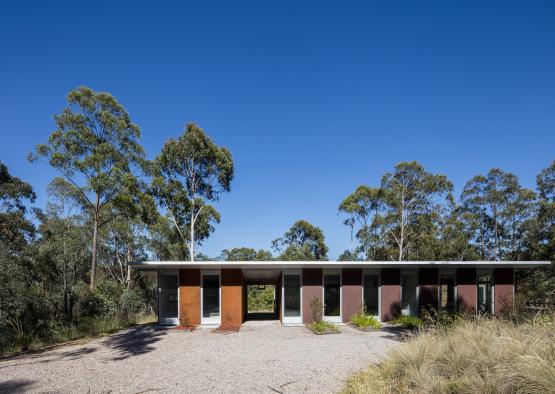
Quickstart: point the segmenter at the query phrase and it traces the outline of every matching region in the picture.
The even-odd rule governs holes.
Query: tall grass
[[[460,321],[447,329],[422,331],[393,353],[380,366],[371,366],[366,370],[352,376],[348,381],[344,391],[348,393],[521,393],[555,393],[555,328],[552,318],[548,320],[544,318],[518,324],[509,321],[491,318],[472,321]]]

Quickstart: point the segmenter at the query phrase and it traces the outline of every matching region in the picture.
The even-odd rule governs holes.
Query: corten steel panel
[[[241,269],[221,269],[221,324],[226,326],[231,325],[241,325],[244,318],[244,300],[243,277]]]
[[[313,320],[312,315],[313,315],[311,303],[314,298],[319,299],[323,304],[322,295],[322,269],[303,269],[302,274],[302,308],[303,322],[308,323]]]
[[[179,310],[180,314],[179,319],[181,325],[192,326],[200,324],[200,269],[179,269],[179,296],[180,306]]]
[[[495,268],[493,275],[494,289],[495,301],[494,299],[495,304],[494,308],[496,314],[499,313],[503,313],[512,312],[513,308],[513,268]]]
[[[282,273],[280,273],[279,277],[275,286],[275,306],[278,318],[281,322],[282,320]]]
[[[351,317],[355,314],[361,312],[362,300],[362,269],[342,269],[342,318],[343,322],[349,322]]]
[[[419,312],[423,309],[438,309],[438,290],[439,270],[436,268],[420,268],[418,277],[419,283]]]
[[[457,308],[466,313],[476,313],[477,294],[476,277],[476,268],[459,268],[456,275],[457,293]]]
[[[401,310],[400,306],[401,302],[400,270],[401,269],[396,268],[385,268],[381,270],[381,320],[385,322],[390,320],[400,314]]]

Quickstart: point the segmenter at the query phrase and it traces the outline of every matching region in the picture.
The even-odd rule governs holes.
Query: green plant
[[[322,320],[318,321],[315,321],[309,324],[310,328],[317,333],[333,332],[337,332],[339,331],[338,327],[335,324]]]
[[[377,320],[375,316],[369,315],[363,311],[359,312],[351,317],[351,323],[356,326],[360,328],[365,329],[371,327],[376,329],[381,327],[381,323]]]
[[[313,297],[310,303],[311,310],[312,316],[312,321],[315,322],[321,322],[323,317],[323,305],[321,299],[317,297]]]
[[[399,316],[397,317],[391,321],[391,323],[398,324],[406,328],[412,329],[421,327],[423,324],[423,320],[416,316]]]

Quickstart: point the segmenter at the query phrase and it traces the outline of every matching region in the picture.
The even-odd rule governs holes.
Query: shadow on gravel
[[[382,327],[382,331],[386,332],[389,335],[382,337],[384,338],[397,341],[403,342],[415,334],[415,331],[413,330],[408,329],[400,327]]]
[[[119,356],[113,358],[115,361],[127,359],[127,358],[147,353],[155,350],[154,344],[163,338],[163,336],[167,334],[169,328],[152,325],[143,325],[141,326],[135,327],[121,333],[115,334],[107,338],[103,341],[103,345],[119,352]]]
[[[9,381],[0,382],[0,393],[21,393],[26,392],[35,381],[29,380],[7,380]]]

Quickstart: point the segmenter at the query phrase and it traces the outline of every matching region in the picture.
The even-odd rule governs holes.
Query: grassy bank
[[[141,314],[126,318],[114,316],[89,317],[81,318],[76,324],[60,325],[51,328],[50,333],[47,340],[39,340],[33,337],[27,338],[23,338],[24,332],[20,333],[20,338],[14,338],[14,345],[0,350],[0,355],[4,356],[20,352],[24,350],[34,350],[53,345],[60,344],[80,339],[93,338],[113,333],[136,325],[149,323],[157,321],[156,315],[145,315]]]
[[[380,366],[373,366],[350,377],[344,389],[344,393],[521,393],[546,393],[555,391],[555,326],[552,319],[541,318],[518,324],[508,321],[496,319],[482,319],[474,321],[459,321],[452,326],[439,328],[426,332],[421,332],[392,354]]]

